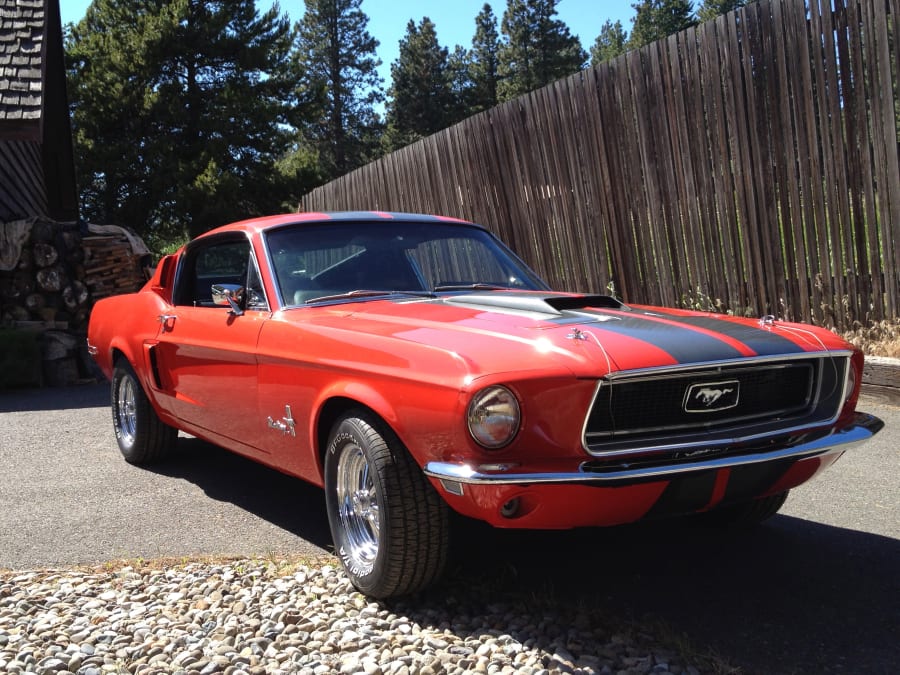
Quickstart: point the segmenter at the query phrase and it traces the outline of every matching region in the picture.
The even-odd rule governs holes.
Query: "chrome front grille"
[[[584,445],[590,453],[600,457],[640,453],[662,449],[711,448],[748,439],[758,439],[832,421],[840,410],[849,354],[835,354],[735,362],[618,373],[600,383],[585,425]]]

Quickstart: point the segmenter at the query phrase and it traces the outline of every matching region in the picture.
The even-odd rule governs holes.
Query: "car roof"
[[[235,222],[209,231],[202,236],[232,231],[259,233],[279,226],[297,224],[318,224],[331,222],[374,221],[453,223],[475,225],[471,222],[451,217],[410,213],[373,211],[341,211],[339,212],[302,212],[261,217]]]

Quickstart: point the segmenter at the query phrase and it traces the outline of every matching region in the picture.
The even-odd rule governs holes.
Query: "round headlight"
[[[503,447],[513,440],[518,430],[521,417],[518,401],[511,391],[502,386],[490,386],[476,393],[468,406],[467,417],[468,428],[474,440],[487,449],[495,449]]]

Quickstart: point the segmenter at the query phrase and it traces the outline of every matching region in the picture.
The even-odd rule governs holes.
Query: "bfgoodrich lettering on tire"
[[[115,363],[111,383],[111,404],[115,434],[121,453],[127,462],[137,465],[145,465],[160,461],[170,452],[177,438],[177,431],[160,420],[147,397],[136,375],[127,360],[120,357]]]
[[[325,485],[327,510],[336,552],[353,584],[363,593],[378,598],[406,595],[422,589],[435,581],[442,573],[446,562],[448,546],[448,509],[394,433],[377,416],[366,410],[353,410],[337,421],[331,432],[325,458]]]

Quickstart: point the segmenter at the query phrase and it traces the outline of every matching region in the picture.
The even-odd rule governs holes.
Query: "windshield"
[[[426,294],[444,291],[505,289],[546,290],[547,286],[493,236],[477,227],[426,222],[343,222],[318,225],[301,225],[279,228],[266,233],[266,241],[284,307],[352,297],[373,297],[393,293]]]

